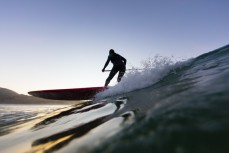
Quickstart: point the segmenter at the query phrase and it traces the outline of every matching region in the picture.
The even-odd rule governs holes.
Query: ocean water
[[[36,105],[10,104],[0,104],[0,136],[5,135],[11,132],[16,126],[29,121],[40,117],[59,109],[68,106],[62,105]]]
[[[127,153],[125,152],[137,153],[141,152],[148,153],[229,153],[229,45],[223,47],[200,56],[186,61],[175,62],[168,58],[162,57],[151,58],[143,63],[143,70],[129,72],[121,82],[105,91],[96,95],[95,99],[81,104],[62,107],[63,108],[47,108],[47,106],[40,106],[38,110],[23,109],[20,105],[14,111],[7,106],[1,110],[0,144],[1,152],[5,153],[22,152],[31,152],[92,153]]]

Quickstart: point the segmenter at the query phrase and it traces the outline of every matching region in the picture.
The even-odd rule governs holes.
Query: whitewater
[[[6,105],[0,109],[2,117],[0,127],[0,144],[1,152],[5,153],[22,152],[30,153],[34,152],[87,153],[127,153],[125,152],[137,153],[141,152],[148,153],[229,153],[229,78],[229,45],[225,46],[192,59],[181,61],[175,61],[165,57],[157,56],[144,61],[142,70],[134,70],[126,74],[120,83],[96,95],[95,99],[78,104],[55,108],[40,105],[39,110],[28,111],[31,107],[26,107],[26,111],[17,105],[17,112]],[[17,114],[21,115],[17,121]],[[15,119],[10,120],[11,117]]]
[[[96,95],[95,98],[98,99],[109,96],[125,93],[136,90],[137,89],[141,89],[152,85],[159,81],[169,73],[176,73],[177,70],[190,64],[192,60],[192,59],[187,60],[182,62],[181,61],[177,62],[173,62],[175,61],[170,58],[157,55],[152,58],[148,58],[147,60],[142,61],[142,67],[141,69],[133,67],[131,71],[126,74],[123,78],[121,82],[112,87],[109,87],[109,89]]]

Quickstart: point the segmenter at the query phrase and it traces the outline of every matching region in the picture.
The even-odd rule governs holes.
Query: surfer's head
[[[111,55],[115,53],[113,49],[110,49],[109,54]]]

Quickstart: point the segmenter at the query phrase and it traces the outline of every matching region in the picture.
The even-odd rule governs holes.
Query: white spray
[[[142,61],[142,70],[138,70],[138,69],[133,67],[133,70],[125,74],[125,75],[119,83],[112,87],[109,87],[109,89],[99,93],[96,95],[96,99],[99,99],[105,97],[129,92],[138,89],[144,88],[154,84],[159,81],[164,77],[170,72],[173,71],[175,72],[175,68],[182,67],[189,64],[192,60],[188,60],[185,62],[174,62],[171,58],[159,56],[160,55],[156,55],[156,56],[152,58],[148,58],[147,60]]]

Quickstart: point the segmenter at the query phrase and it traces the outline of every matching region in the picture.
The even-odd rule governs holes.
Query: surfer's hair
[[[110,49],[109,53],[112,54],[114,54],[114,52],[115,54],[114,49]]]

